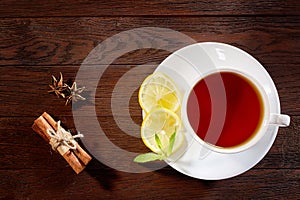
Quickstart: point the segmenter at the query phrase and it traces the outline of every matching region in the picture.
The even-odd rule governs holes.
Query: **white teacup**
[[[290,117],[287,115],[272,113],[270,111],[270,107],[268,97],[266,93],[263,88],[255,78],[250,75],[238,70],[234,69],[229,69],[223,68],[221,69],[216,69],[206,74],[202,74],[202,78],[195,80],[192,87],[190,87],[190,90],[184,94],[182,103],[181,112],[181,116],[183,124],[187,133],[192,133],[194,139],[205,147],[213,151],[221,153],[235,153],[243,151],[253,146],[263,137],[266,132],[268,126],[272,125],[284,127],[289,125],[290,121]],[[217,92],[218,99],[218,103],[225,105],[219,105],[212,109],[212,118],[219,123],[208,127],[213,129],[215,137],[213,141],[207,142],[199,137],[195,132],[191,125],[188,115],[187,104],[188,106],[188,100],[194,87],[201,79],[206,77],[212,74],[222,73],[223,72],[232,73],[242,77],[248,81],[257,92],[260,97],[262,106],[261,120],[259,122],[258,126],[252,134],[250,138],[246,140],[239,144],[233,146],[227,147],[223,147],[215,145],[219,139],[218,135],[220,136],[224,127],[227,109],[226,104],[226,97],[225,90],[213,91],[209,91],[213,93]],[[195,106],[194,112],[201,112],[197,106]],[[220,75],[218,83],[223,85],[223,82]],[[208,129],[208,134],[212,133]],[[213,120],[210,122],[214,124]],[[209,138],[209,135],[205,136]],[[232,123],[237,123],[233,121]]]
[[[180,113],[182,120],[185,133],[190,134],[191,138],[200,143],[206,148],[215,152],[224,153],[237,153],[248,149],[258,143],[263,136],[267,133],[267,128],[270,126],[288,126],[290,122],[290,117],[287,115],[280,114],[280,107],[279,102],[272,102],[276,99],[278,99],[278,94],[271,91],[276,91],[276,88],[267,88],[270,86],[266,84],[264,80],[270,79],[268,73],[264,70],[262,66],[257,60],[247,53],[237,48],[230,45],[219,43],[210,42],[208,43],[200,43],[191,45],[177,51],[163,61],[158,68],[157,71],[161,71],[169,75],[174,79],[183,95],[182,105]],[[246,140],[241,144],[229,147],[224,147],[213,145],[216,143],[209,143],[200,138],[195,132],[190,123],[187,112],[187,105],[188,99],[195,85],[203,78],[217,72],[224,72],[224,71],[238,74],[248,80],[256,89],[261,97],[261,101],[263,108],[261,123],[250,138]],[[213,113],[219,117],[222,118],[226,117],[226,108],[221,105],[218,111]],[[221,123],[218,131],[222,131],[223,126]],[[274,105],[276,105],[278,108],[274,109]],[[272,109],[270,109],[270,104],[272,104]],[[219,84],[223,84],[221,80]],[[259,73],[256,72],[259,68]]]

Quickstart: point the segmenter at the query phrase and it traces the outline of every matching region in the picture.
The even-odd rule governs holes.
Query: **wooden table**
[[[240,1],[236,0],[214,1],[161,1],[157,0],[147,1],[79,1],[75,2],[51,1],[17,1],[7,0],[1,2],[0,11],[0,111],[0,199],[7,199],[267,199],[300,199],[300,193],[300,99],[300,2],[295,0]],[[71,105],[65,106],[63,100],[47,93],[52,75],[58,76],[61,71],[66,80],[73,81],[81,64],[92,49],[106,39],[118,33],[140,27],[157,27],[168,28],[184,33],[198,42],[212,41],[228,43],[247,51],[261,62],[274,80],[280,96],[282,112],[291,115],[291,126],[280,129],[274,145],[264,159],[252,169],[236,177],[218,181],[207,181],[190,178],[169,167],[146,173],[126,173],[113,169],[94,159],[82,174],[76,175],[61,156],[53,152],[48,144],[32,131],[31,126],[34,120],[46,110],[56,119],[60,119],[67,129],[75,131]],[[171,52],[154,49],[142,49],[125,54],[113,62],[104,73],[97,88],[95,106],[99,123],[107,136],[114,144],[128,151],[143,152],[147,151],[140,139],[126,135],[118,126],[111,113],[111,98],[114,87],[121,77],[136,66],[148,63],[160,64]],[[141,110],[137,101],[137,90],[130,99],[129,108],[131,117],[137,124],[141,124]],[[145,68],[144,73],[136,76],[143,77],[151,73],[154,68]],[[88,95],[88,89],[83,94]]]

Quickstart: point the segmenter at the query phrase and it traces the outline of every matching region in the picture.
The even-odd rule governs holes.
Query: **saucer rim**
[[[262,86],[265,90],[265,83],[272,89],[273,96],[274,95],[272,101],[269,97],[270,107],[274,108],[279,115],[280,111],[280,103],[277,89],[270,75],[266,70],[255,58],[245,51],[234,46],[228,44],[216,42],[202,42],[200,43],[193,44],[182,48],[176,51],[170,55],[163,61],[159,65],[155,70],[155,72],[159,71],[165,66],[164,64],[168,59],[172,59],[173,55],[174,56],[180,55],[180,52],[198,45],[205,49],[206,45],[211,45],[224,46],[228,47],[233,50],[240,52],[244,55],[257,62],[257,66],[259,70],[259,73],[263,73],[268,78]],[[258,158],[249,162],[247,166],[244,166],[243,170],[239,170],[239,172],[228,175],[218,176],[199,176],[199,174],[192,173],[193,169],[187,172],[180,168],[180,164],[177,164],[180,158],[176,161],[170,162],[166,161],[166,163],[179,172],[188,176],[199,179],[206,180],[219,180],[231,178],[239,175],[246,172],[252,168],[257,164],[264,158],[271,148],[276,138],[278,131],[278,127],[269,127],[274,130],[270,130],[270,140],[266,144],[263,152],[256,152]],[[256,148],[256,145],[242,152],[246,153]],[[199,159],[194,159],[190,162],[199,162]],[[224,156],[219,153],[214,152],[212,153],[216,154],[220,154],[219,157]],[[235,156],[240,153],[234,153],[230,154]],[[262,82],[262,80],[258,80],[258,82]],[[221,67],[217,69],[222,69],[222,66]],[[206,159],[204,158],[201,162]],[[198,143],[198,145],[202,145]],[[273,105],[272,103],[273,99]],[[227,154],[229,156],[231,155]]]

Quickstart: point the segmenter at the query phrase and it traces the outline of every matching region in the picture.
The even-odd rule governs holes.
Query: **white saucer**
[[[183,95],[188,91],[192,84],[203,74],[208,74],[211,70],[228,68],[240,70],[253,76],[263,87],[269,99],[271,113],[280,113],[280,104],[278,94],[275,86],[270,76],[261,64],[255,59],[247,53],[235,47],[221,43],[208,42],[195,44],[185,47],[175,52],[168,57],[157,67],[156,71],[160,71],[165,73],[175,81]],[[259,142],[254,146],[242,152],[233,154],[223,154],[207,150],[204,156],[199,152],[204,147],[194,140],[189,140],[184,154],[174,162],[166,161],[170,166],[182,173],[195,178],[209,180],[219,180],[233,177],[243,173],[255,166],[267,153],[271,147],[276,137],[279,127],[270,125],[267,132]],[[185,135],[191,135],[187,133]]]

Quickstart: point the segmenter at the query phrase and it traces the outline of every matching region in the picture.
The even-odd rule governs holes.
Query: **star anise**
[[[67,84],[63,83],[63,77],[61,71],[60,73],[60,78],[57,80],[52,74],[52,85],[50,85],[48,86],[52,89],[51,90],[47,92],[51,93],[55,93],[58,97],[62,96],[61,97],[65,98],[65,94],[64,93],[67,89],[68,88]]]
[[[83,91],[85,88],[86,87],[77,88],[77,86],[76,82],[73,82],[73,83],[72,87],[67,86],[69,91],[69,95],[65,97],[67,98],[65,105],[66,103],[66,105],[72,101],[75,102],[79,100],[86,100],[86,98],[85,98],[80,95]]]

